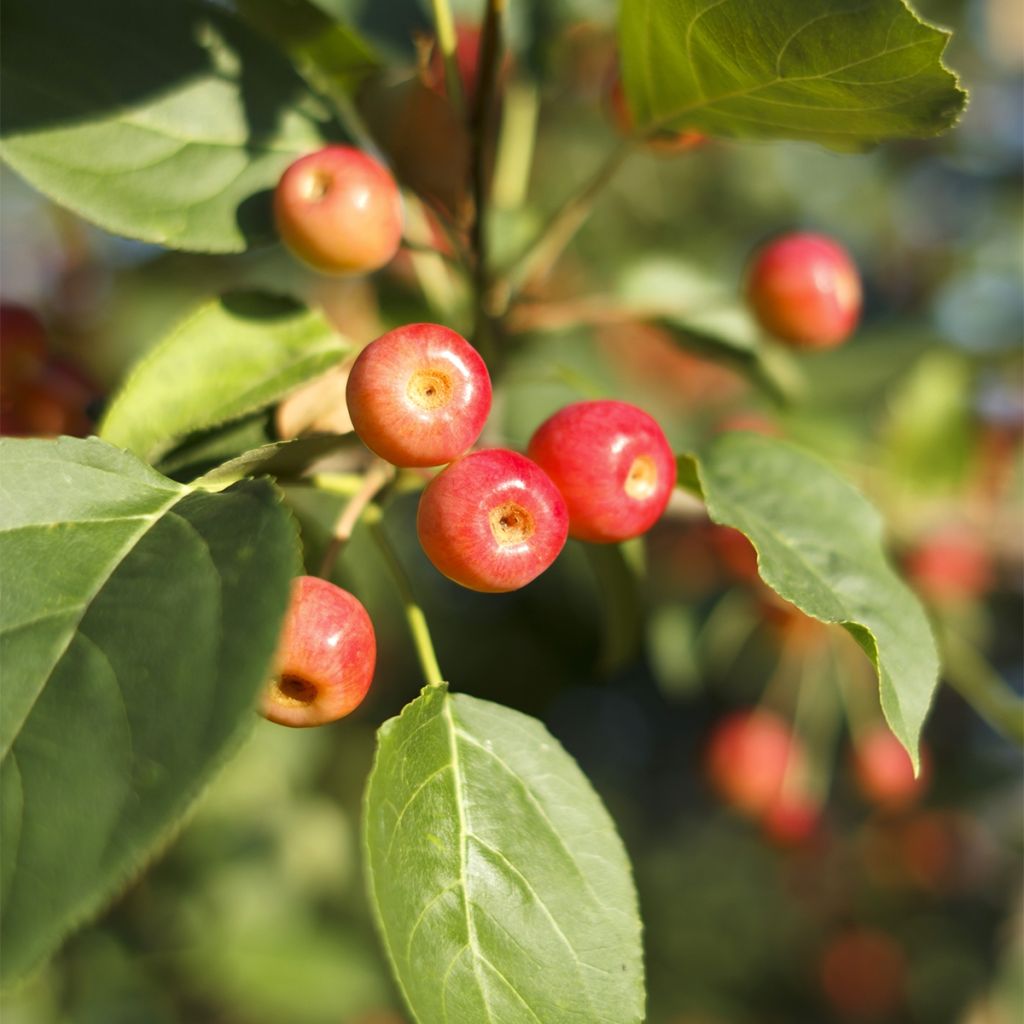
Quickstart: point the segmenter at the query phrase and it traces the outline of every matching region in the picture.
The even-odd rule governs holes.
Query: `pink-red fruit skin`
[[[436,568],[448,578],[472,590],[494,593],[512,591],[530,582],[551,565],[567,541],[568,515],[565,504],[555,485],[533,461],[518,453],[503,449],[488,449],[470,453],[452,463],[427,485],[420,499],[416,527],[422,548]]]
[[[387,461],[399,467],[425,467],[446,464],[468,451],[478,438],[490,411],[492,390],[487,368],[477,351],[456,332],[437,324],[417,323],[394,329],[367,345],[353,365],[346,387],[347,406],[355,431],[368,448]]]
[[[893,810],[907,806],[915,801],[924,789],[927,764],[923,764],[922,773],[915,778],[910,758],[903,746],[887,727],[881,724],[868,730],[857,738],[853,754],[854,777],[861,795],[870,802],[887,809]]]
[[[346,146],[328,146],[298,159],[287,168],[280,180],[274,193],[274,215],[278,232],[283,242],[296,257],[318,271],[329,274],[369,273],[388,263],[399,249],[403,228],[403,214],[400,193],[393,177],[383,165],[359,149]]]
[[[618,542],[644,533],[661,517],[676,481],[676,461],[660,426],[644,411],[627,403],[614,400],[596,400],[567,405],[541,424],[529,442],[527,454],[549,475],[564,497],[570,516],[570,535],[577,539],[597,543]]]
[[[747,277],[747,297],[753,312],[763,328],[771,334],[797,348],[826,349],[839,345],[848,338],[856,326],[860,315],[862,296],[860,276],[854,263],[844,248],[828,237],[812,233],[791,233],[769,242],[755,253]]]
[[[772,712],[760,710],[734,713],[718,724],[711,734],[706,754],[706,763],[709,780],[722,799],[741,812],[754,819],[764,819],[771,815],[782,799],[785,787],[792,787],[793,794],[799,792],[807,773],[806,755],[802,745],[785,720]]]
[[[303,575],[293,581],[291,596],[275,660],[275,675],[264,692],[260,713],[271,721],[291,727],[310,727],[332,722],[350,713],[362,702],[372,681],[376,662],[376,642],[372,623],[363,605],[350,593],[321,578]]]

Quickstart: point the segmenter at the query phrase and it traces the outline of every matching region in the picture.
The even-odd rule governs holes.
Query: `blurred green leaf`
[[[937,681],[939,665],[934,637],[920,602],[894,572],[885,557],[880,516],[864,497],[822,462],[779,440],[748,433],[722,434],[703,454],[679,458],[682,485],[691,487],[695,473],[700,486],[691,488],[705,500],[711,519],[742,531],[757,549],[759,574],[777,593],[816,619],[843,624],[870,656],[878,671],[882,709],[890,726],[917,766],[919,736]]]
[[[128,448],[150,461],[158,459],[187,434],[244,416],[269,405],[291,390],[341,360],[349,351],[322,316],[291,300],[254,292],[229,293],[199,308],[141,360],[112,401],[100,427],[100,435],[113,444]]]
[[[0,643],[4,672],[0,775],[7,817],[0,845],[5,866],[2,919],[3,978],[19,977],[55,947],[63,935],[109,899],[162,844],[198,792],[253,719],[253,706],[274,652],[292,578],[299,569],[295,528],[270,484],[249,481],[217,494],[195,492],[169,481],[133,457],[97,440],[0,441],[5,497],[0,525],[0,562],[3,568]]]
[[[737,289],[730,287],[700,268],[682,261],[653,259],[632,264],[619,281],[619,294],[626,307],[635,309],[638,316],[659,322],[671,330],[681,346],[732,367],[778,398],[792,398],[803,389],[801,371],[786,352],[762,342],[760,329],[739,299]]]
[[[952,126],[963,107],[966,98],[955,77],[940,61],[950,34],[926,24],[901,0],[872,0],[866,4],[842,0],[764,0],[755,4],[730,0],[622,0],[619,33],[624,87],[638,127],[698,131],[713,135],[810,140],[837,150],[858,150],[888,138],[931,136]]]
[[[314,435],[265,445],[235,457],[212,469],[193,483],[205,489],[219,490],[248,476],[268,475],[278,477],[295,477],[300,475],[316,461],[351,443],[351,437],[339,435]]]
[[[373,49],[353,28],[337,21],[310,0],[235,0],[235,7],[240,15],[254,27],[285,48],[313,86],[329,94],[337,90],[349,94],[367,75],[380,68],[380,61]]]
[[[953,489],[963,484],[971,469],[974,419],[971,408],[973,376],[970,366],[964,358],[948,351],[933,351],[922,358],[899,389],[890,395],[888,420],[882,431],[885,443],[883,459],[893,482],[902,487],[911,486],[932,490]]]
[[[428,690],[380,729],[378,755],[367,787],[364,824],[370,894],[391,963],[409,1005],[420,1024],[440,1024],[443,1020],[520,1022],[613,1020],[620,1024],[642,1020],[644,1000],[639,918],[628,862],[611,820],[580,770],[538,722],[510,709],[442,689]]]
[[[274,238],[269,195],[284,169],[299,156],[323,145],[326,115],[288,61],[274,48],[238,23],[198,4],[157,0],[98,0],[82,8],[59,0],[8,0],[4,9],[5,42],[2,75],[2,152],[4,159],[40,191],[110,231],[172,248],[206,252],[238,252]]]

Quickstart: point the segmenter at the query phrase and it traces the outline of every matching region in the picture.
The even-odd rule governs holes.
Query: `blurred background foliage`
[[[576,757],[610,806],[633,858],[644,916],[651,1024],[862,1021],[1010,1024],[1022,1013],[1021,751],[992,727],[1022,687],[1022,261],[1021,171],[1024,154],[1024,16],[1016,0],[918,0],[920,13],[955,30],[947,57],[973,95],[961,125],[943,138],[842,157],[804,144],[714,144],[673,158],[638,152],[622,169],[540,297],[518,315],[486,440],[521,446],[541,419],[567,400],[612,394],[654,412],[679,450],[737,425],[779,434],[820,452],[868,493],[889,522],[891,547],[930,607],[947,659],[947,678],[925,732],[931,767],[927,788],[911,806],[874,808],[858,794],[849,768],[851,731],[875,714],[870,667],[842,634],[795,616],[751,579],[747,554],[683,499],[644,541],[607,551],[571,543],[554,569],[521,593],[482,599],[438,577],[414,542],[415,494],[393,501],[384,521],[422,599],[453,686],[539,715]],[[75,935],[43,973],[2,1001],[4,1024],[398,1024],[405,1019],[370,922],[360,872],[358,813],[376,726],[415,695],[421,683],[394,592],[374,546],[357,531],[335,573],[365,601],[378,629],[381,662],[372,696],[349,720],[317,731],[291,732],[262,722],[162,857],[99,921]],[[403,259],[373,281],[316,278],[275,247],[232,258],[173,253],[104,235],[44,200],[3,171],[2,296],[40,311],[55,346],[109,392],[130,364],[203,297],[239,284],[290,291],[323,308],[342,331],[361,344],[393,324],[438,316]],[[537,0],[509,5],[515,64],[509,83],[495,188],[495,246],[510,257],[616,141],[604,101],[615,49],[611,0]],[[627,294],[640,281],[712,304],[739,294],[744,262],[756,242],[792,226],[821,230],[848,244],[863,271],[868,303],[855,340],[835,352],[796,360],[793,402],[776,404],[733,367],[706,360],[672,323],[611,316],[598,298]],[[794,721],[810,752],[817,806],[812,827],[771,835],[723,807],[708,785],[702,757],[712,725],[730,710],[760,703]],[[415,33],[430,33],[428,11],[413,0],[322,0],[397,61],[412,66]],[[297,483],[287,489],[314,567],[344,497]],[[454,5],[474,17],[478,3]]]

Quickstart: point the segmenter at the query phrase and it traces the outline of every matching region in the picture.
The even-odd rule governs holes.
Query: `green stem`
[[[531,284],[544,278],[551,270],[569,243],[588,218],[598,197],[615,175],[633,148],[632,142],[623,142],[613,149],[589,180],[555,212],[530,246],[508,273],[494,282],[490,289],[489,306],[493,313],[503,313],[516,295]]]
[[[492,368],[498,355],[498,323],[487,307],[491,276],[488,229],[491,194],[491,182],[500,73],[504,52],[502,17],[507,0],[488,0],[482,29],[475,99],[470,116],[471,162],[470,172],[474,212],[470,235],[473,256],[474,342]]]
[[[1006,738],[1024,746],[1024,702],[1012,692],[1001,677],[973,645],[946,626],[938,631],[942,657],[944,678],[977,713]]]
[[[375,541],[388,567],[399,592],[407,622],[424,677],[429,686],[436,687],[443,685],[444,679],[437,659],[428,625],[422,609],[414,598],[409,578],[397,555],[384,527],[379,509],[372,505],[366,518]]]
[[[457,61],[457,36],[450,6],[447,0],[432,0],[432,5],[437,41],[443,57],[446,87],[449,99],[457,113],[461,114],[465,113],[465,101]]]

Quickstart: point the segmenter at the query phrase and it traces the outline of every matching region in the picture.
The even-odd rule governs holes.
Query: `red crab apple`
[[[883,723],[869,729],[855,740],[852,762],[855,781],[862,796],[873,803],[891,809],[907,806],[917,798],[925,786],[926,755],[922,752],[922,773],[915,778],[909,756],[901,743]]]
[[[23,306],[11,303],[1,303],[0,308],[0,395],[5,399],[16,391],[21,384],[35,376],[41,369],[47,355],[47,337],[45,329],[34,312]]]
[[[568,515],[563,497],[542,469],[524,455],[505,449],[489,449],[473,452],[453,462],[426,486],[420,500],[416,525],[420,543],[434,566],[450,579],[470,589],[483,592],[505,592],[521,588],[549,567],[563,548],[568,532]]]
[[[425,467],[446,464],[469,450],[479,436],[491,406],[491,385],[486,365],[475,349],[456,332],[437,324],[417,323],[394,329],[369,344],[360,354],[351,369],[346,388],[347,407],[356,432],[370,450],[399,467]]]
[[[842,1016],[860,1019],[891,1019],[897,1014],[903,1001],[907,971],[907,959],[904,950],[892,937],[874,928],[852,927],[834,936],[825,948],[819,962],[819,979],[825,998]]]
[[[991,556],[981,539],[965,527],[953,524],[939,529],[925,538],[907,554],[905,561],[906,570],[912,582],[921,595],[934,604],[951,604],[978,599],[992,587],[993,573]]]
[[[570,404],[554,414],[539,427],[529,442],[528,454],[552,479],[565,499],[570,519],[570,535],[578,539],[598,543],[618,542],[642,534],[652,526],[665,509],[676,481],[676,462],[668,442],[656,421],[641,409],[622,401],[599,400]]]
[[[403,216],[400,192],[390,172],[375,159],[355,147],[335,145],[322,148],[293,162],[282,175],[274,194],[274,215],[280,237],[295,256],[315,269],[328,274],[366,273],[378,269],[391,260],[398,250],[403,230]]]
[[[784,846],[801,844],[810,838],[818,828],[821,816],[821,809],[818,801],[800,787],[782,789],[775,800],[766,810],[762,819],[762,827],[767,837],[777,843]]]
[[[363,700],[373,678],[376,658],[376,642],[372,623],[364,607],[352,594],[321,578],[302,575],[293,581],[290,601],[275,660],[275,675],[264,691],[261,713],[273,722],[294,727],[316,726],[339,719],[354,710]]]
[[[780,807],[789,807],[793,802],[780,803],[780,796],[785,788],[802,786],[807,773],[806,755],[802,744],[787,722],[775,713],[762,709],[733,713],[716,726],[711,735],[706,754],[706,767],[711,784],[725,801],[749,817],[766,820],[771,825],[771,815],[781,814]]]
[[[682,131],[662,130],[644,138],[645,145],[653,152],[666,155],[672,155],[694,149],[707,143],[709,138],[701,133],[693,131]],[[615,73],[608,88],[608,106],[612,120],[619,134],[627,138],[632,138],[636,133],[636,125],[628,104],[620,75]]]
[[[782,236],[766,244],[755,253],[747,277],[747,297],[754,314],[764,329],[781,340],[797,348],[824,349],[839,345],[852,333],[859,319],[862,295],[860,278],[856,267],[846,250],[835,241],[820,234],[798,232]]]

